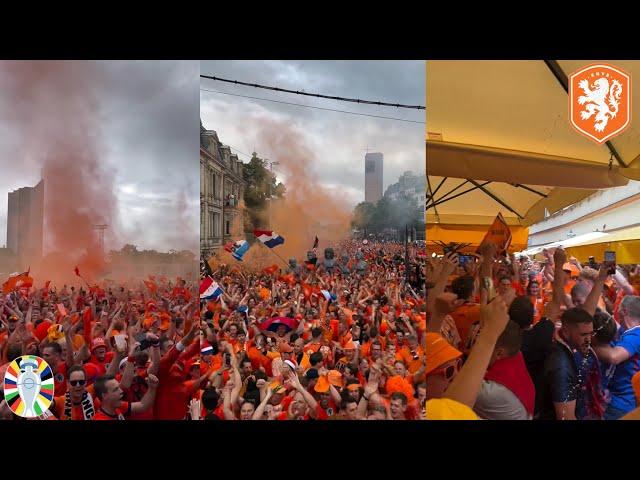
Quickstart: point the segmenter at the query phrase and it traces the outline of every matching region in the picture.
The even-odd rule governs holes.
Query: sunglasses
[[[70,380],[69,382],[71,386],[85,385],[86,381],[87,380]]]
[[[460,368],[462,362],[461,358],[458,358],[455,363],[444,368],[438,369],[432,372],[433,375],[442,374],[445,380],[450,381],[458,372]]]

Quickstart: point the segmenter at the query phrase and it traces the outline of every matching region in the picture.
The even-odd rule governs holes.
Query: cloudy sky
[[[346,201],[351,207],[364,200],[364,156],[367,150],[384,153],[384,188],[395,182],[404,171],[411,170],[415,173],[424,174],[424,124],[353,115],[204,91],[203,89],[338,110],[424,122],[424,110],[409,110],[321,99],[236,85],[205,79],[200,80],[201,117],[205,128],[215,130],[223,144],[229,145],[242,161],[246,162],[254,149],[260,157],[274,161],[278,160],[268,146],[259,144],[257,130],[265,117],[294,125],[308,148],[314,152],[313,175],[325,186],[342,189]],[[201,74],[259,84],[328,95],[412,105],[425,105],[425,63],[421,61],[201,61]]]
[[[97,102],[96,114],[99,118],[99,131],[93,132],[100,143],[100,161],[114,176],[113,188],[117,201],[116,219],[112,219],[122,241],[130,241],[142,249],[191,249],[197,253],[199,238],[199,168],[197,158],[199,139],[199,102],[198,89],[199,61],[119,61],[115,62],[98,62],[92,65],[98,79],[94,91]],[[2,172],[0,176],[0,247],[6,243],[7,192],[25,186],[34,186],[40,180],[40,158],[25,158],[24,132],[16,133],[9,114],[0,117],[0,164]],[[4,98],[0,90],[0,107],[10,110],[12,102],[20,99]],[[107,245],[118,249],[122,245]]]

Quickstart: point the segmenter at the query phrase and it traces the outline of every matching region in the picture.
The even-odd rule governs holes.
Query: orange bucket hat
[[[330,388],[330,383],[326,376],[320,376],[318,379],[314,388],[315,391],[321,393],[326,393]]]
[[[461,352],[452,346],[439,334],[430,332],[426,334],[426,370],[425,372],[427,375],[441,365],[462,356]]]
[[[337,370],[330,370],[328,373],[327,378],[329,383],[337,387],[343,387],[344,383],[342,373]]]

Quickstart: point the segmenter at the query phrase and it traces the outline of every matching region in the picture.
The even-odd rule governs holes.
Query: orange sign
[[[499,255],[505,255],[511,243],[512,237],[509,227],[501,214],[499,213],[487,232],[477,251],[479,254],[481,246],[487,243],[494,243],[497,249],[496,253]]]
[[[582,68],[569,76],[569,116],[572,126],[580,133],[599,144],[603,143],[622,132],[631,124],[631,79],[630,75],[617,67],[605,64],[596,64]]]

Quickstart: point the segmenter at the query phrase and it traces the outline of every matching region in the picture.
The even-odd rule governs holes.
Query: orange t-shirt
[[[417,359],[415,359],[407,345],[398,352],[407,367],[408,372],[412,374],[416,373],[421,367],[425,361],[425,355],[423,350],[419,345],[416,349]]]
[[[60,420],[84,420],[84,416],[82,404],[76,405],[72,404],[71,409],[71,419],[65,415],[65,405],[66,395],[61,395],[63,396],[55,397],[55,413],[56,417]],[[94,402],[94,411],[100,406]],[[90,393],[92,396],[93,394],[92,387]]]
[[[122,401],[116,411],[114,416],[109,415],[102,411],[103,410],[98,410],[92,419],[97,421],[112,420],[124,420],[131,415],[131,403]]]
[[[471,304],[467,303],[457,308],[450,315],[453,319],[462,341],[462,345],[466,345],[471,328],[474,323],[478,323],[480,320],[480,304]]]
[[[532,325],[534,325],[539,322],[544,312],[544,307],[545,303],[543,299],[532,296],[529,296],[531,302],[534,308],[534,313]]]

